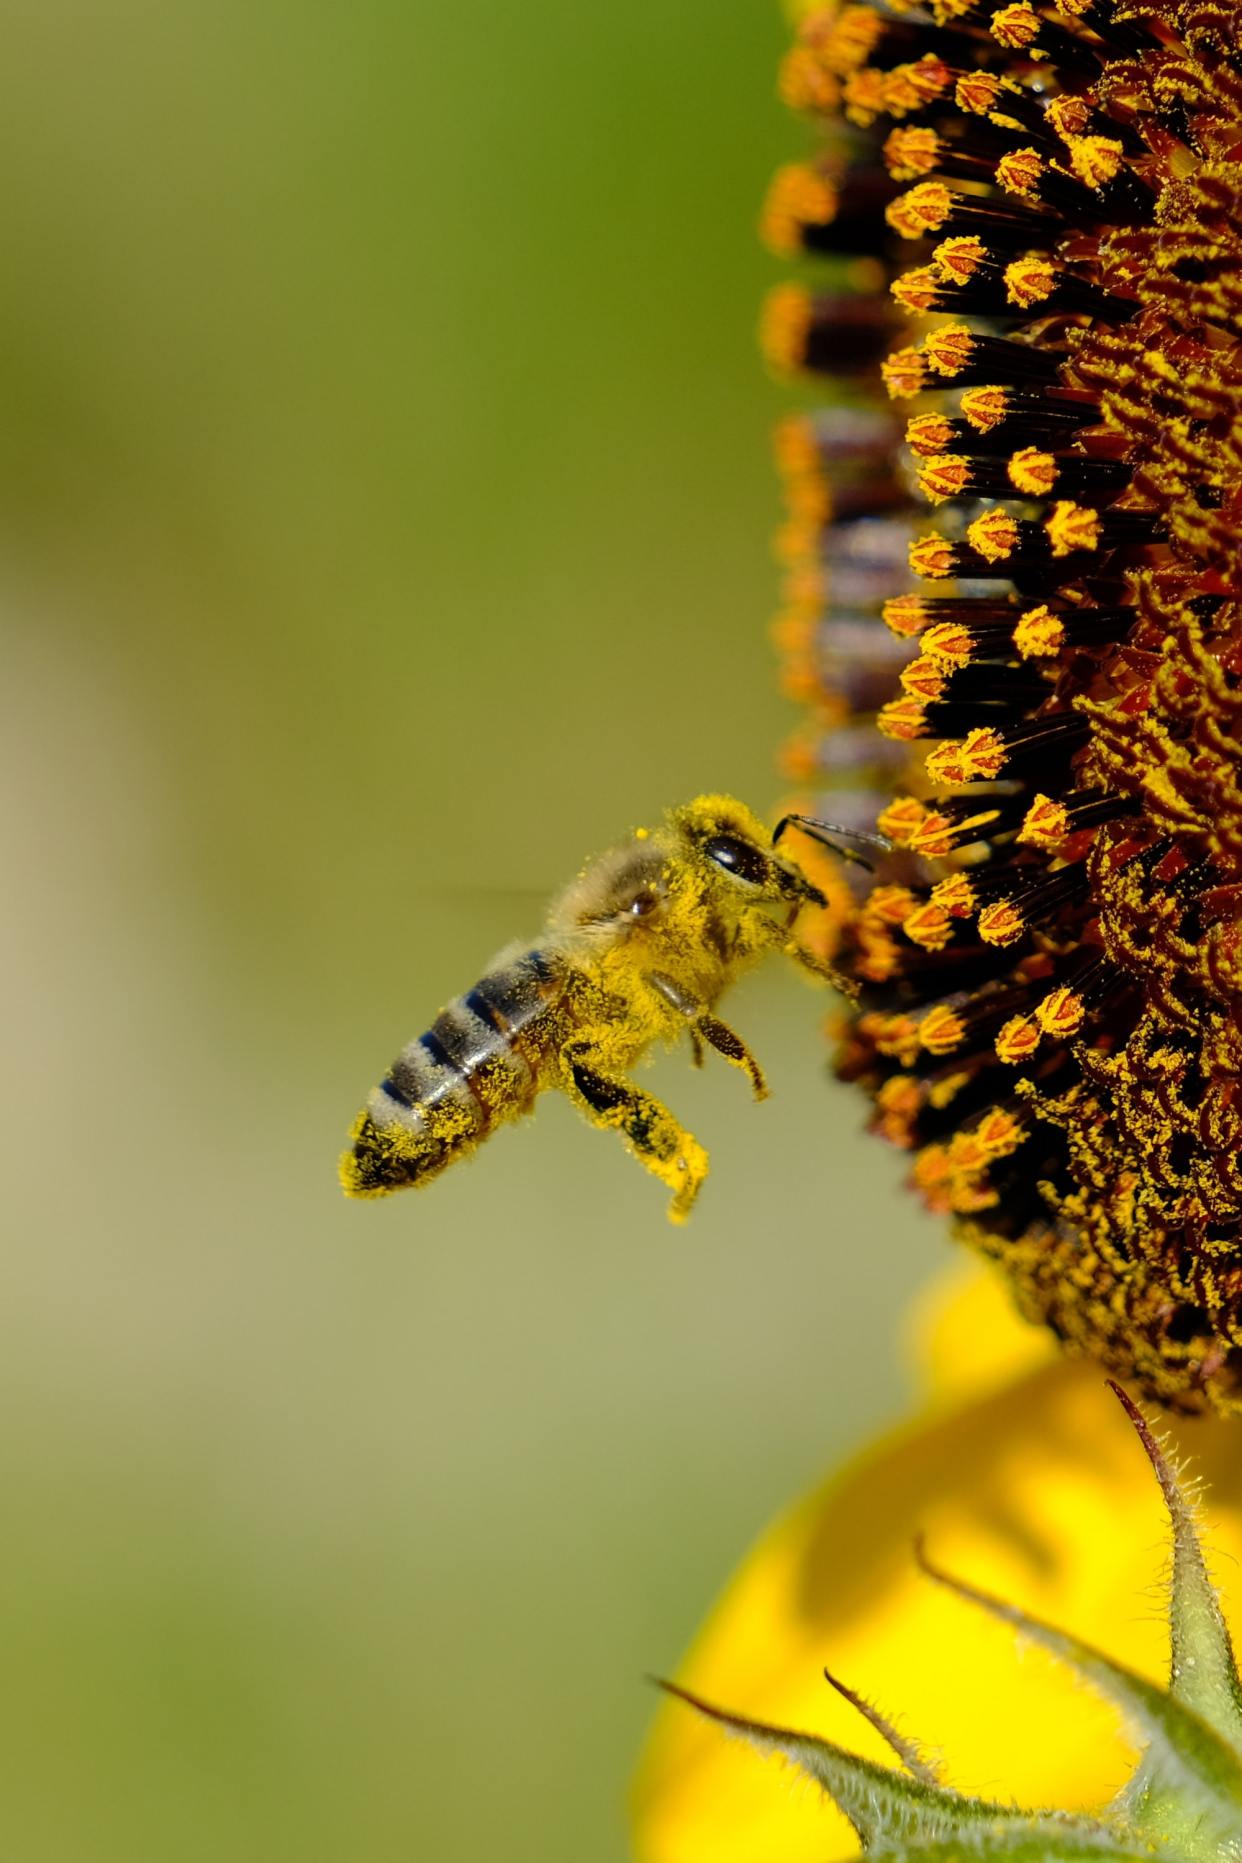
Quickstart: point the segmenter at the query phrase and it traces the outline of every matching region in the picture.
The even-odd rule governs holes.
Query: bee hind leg
[[[565,1091],[596,1126],[618,1130],[639,1161],[674,1193],[668,1211],[670,1220],[680,1223],[686,1219],[709,1170],[707,1152],[660,1101],[625,1078],[601,1071],[581,1046],[567,1049],[562,1057]]]

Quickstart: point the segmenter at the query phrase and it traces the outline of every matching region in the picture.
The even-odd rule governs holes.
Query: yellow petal
[[[991,1340],[981,1356],[961,1308],[937,1329],[932,1359],[957,1377],[956,1404],[943,1393],[921,1420],[883,1441],[772,1527],[740,1569],[678,1676],[681,1682],[720,1705],[759,1719],[825,1735],[875,1758],[892,1760],[877,1736],[822,1680],[825,1664],[943,1759],[946,1776],[958,1788],[1034,1804],[1097,1807],[1119,1786],[1132,1756],[1112,1713],[1038,1651],[1019,1652],[1003,1627],[938,1589],[916,1571],[910,1543],[921,1530],[936,1562],[1094,1642],[1153,1678],[1166,1679],[1167,1641],[1153,1589],[1165,1571],[1165,1524],[1149,1465],[1097,1368],[1060,1360],[1026,1365],[1005,1381]],[[642,1863],[817,1863],[855,1849],[850,1829],[816,1790],[671,1702],[661,1706],[637,1786],[637,1852]],[[1205,1521],[1229,1615],[1242,1552],[1242,1429],[1212,1417],[1178,1421],[1174,1439],[1207,1483]],[[987,1313],[991,1296],[972,1289],[976,1315]]]
[[[1052,1360],[1060,1350],[1049,1329],[1022,1320],[1015,1306],[1012,1291],[1003,1275],[968,1256],[959,1256],[913,1298],[907,1318],[907,1355],[913,1362],[919,1384],[934,1404],[959,1404],[1001,1384],[1012,1384],[1021,1373]]]

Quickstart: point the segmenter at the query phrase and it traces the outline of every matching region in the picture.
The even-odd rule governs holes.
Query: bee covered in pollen
[[[825,894],[775,848],[791,825],[821,843],[829,824],[787,815],[771,835],[747,808],[724,795],[706,795],[670,812],[655,830],[642,829],[589,864],[551,906],[544,931],[532,945],[508,948],[469,992],[447,1005],[427,1032],[407,1044],[357,1120],[340,1172],[346,1194],[365,1199],[423,1183],[475,1149],[496,1127],[532,1110],[540,1091],[558,1087],[597,1126],[616,1130],[632,1153],[672,1191],[669,1216],[684,1221],[708,1173],[708,1154],[663,1104],[629,1078],[633,1067],[650,1049],[688,1036],[697,1065],[709,1046],[748,1076],[758,1099],[767,1093],[763,1072],[743,1041],[713,1013],[720,996],[736,978],[770,952],[783,951],[811,972],[833,978],[826,965],[792,935],[801,911],[826,906]]]

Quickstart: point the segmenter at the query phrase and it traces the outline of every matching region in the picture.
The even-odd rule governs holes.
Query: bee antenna
[[[782,817],[773,831],[771,844],[775,847],[789,827],[796,827],[816,841],[841,856],[872,871],[874,865],[853,847],[841,843],[856,843],[875,848],[884,853],[892,853],[893,843],[880,834],[856,830],[798,813],[789,813]]]

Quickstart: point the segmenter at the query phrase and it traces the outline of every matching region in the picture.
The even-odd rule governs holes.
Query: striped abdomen
[[[479,1144],[499,1123],[516,1118],[529,1107],[538,1089],[541,1063],[547,1051],[549,1012],[559,993],[557,968],[546,953],[533,948],[486,975],[470,992],[447,1005],[428,1031],[405,1046],[383,1083],[372,1092],[352,1136],[352,1148],[342,1160],[341,1177],[346,1192],[361,1197],[380,1195],[425,1181]]]

